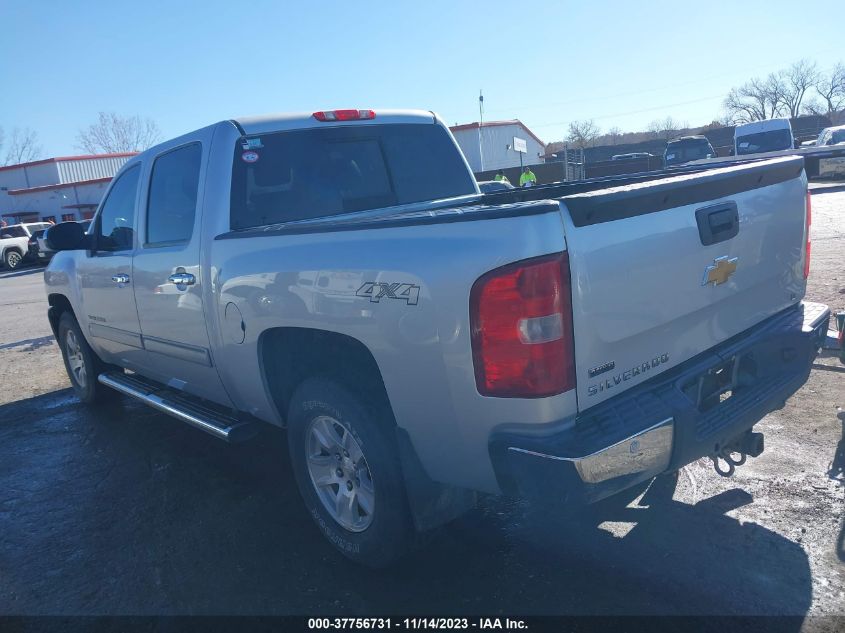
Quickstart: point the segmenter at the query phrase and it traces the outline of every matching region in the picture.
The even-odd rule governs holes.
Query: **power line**
[[[725,96],[722,94],[686,101],[666,104],[656,107],[629,111],[618,113],[595,116],[589,118],[593,120],[599,120],[603,119],[621,117],[629,115],[662,110],[673,107],[708,101],[715,99],[721,99]],[[539,124],[532,124],[532,128],[548,127],[558,125],[567,125],[572,120],[554,122]]]

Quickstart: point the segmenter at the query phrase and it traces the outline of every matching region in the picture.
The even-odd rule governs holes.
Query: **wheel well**
[[[48,313],[48,318],[50,325],[55,337],[58,339],[58,328],[62,313],[67,311],[74,315],[73,309],[69,301],[66,296],[59,294],[48,294],[48,301],[49,306]]]
[[[357,339],[338,333],[306,328],[285,327],[271,329],[264,332],[259,341],[259,359],[265,384],[282,419],[286,418],[291,398],[296,388],[303,380],[313,377],[325,377],[344,385],[363,397],[368,405],[384,405],[390,411],[389,402],[381,373],[375,360],[368,348]]]
[[[274,328],[263,333],[259,340],[259,359],[265,384],[282,418],[286,417],[291,398],[298,385],[309,377],[325,377],[342,384],[364,399],[367,406],[380,408],[386,414],[379,419],[389,420],[397,442],[406,493],[416,528],[421,531],[432,529],[461,515],[475,505],[475,492],[434,482],[426,472],[407,433],[396,424],[378,365],[368,348],[358,340],[342,334],[306,328]]]
[[[23,253],[22,249],[20,247],[16,246],[10,246],[3,250],[3,256],[4,256],[9,252],[17,252],[17,253],[22,255]]]

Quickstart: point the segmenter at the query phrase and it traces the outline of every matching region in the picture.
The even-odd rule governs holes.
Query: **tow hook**
[[[720,476],[729,477],[734,474],[736,467],[743,465],[745,463],[748,456],[755,457],[759,456],[764,450],[764,437],[762,433],[747,431],[746,433],[723,447],[717,447],[717,452],[711,456],[715,470]],[[739,453],[739,458],[735,459],[733,455]],[[721,466],[721,462],[726,463],[725,467]]]

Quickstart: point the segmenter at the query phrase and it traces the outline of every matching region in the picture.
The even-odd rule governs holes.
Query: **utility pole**
[[[479,91],[479,116],[480,120],[478,134],[479,153],[480,161],[480,171],[484,171],[483,155],[482,140],[483,118],[483,96],[481,88]]]

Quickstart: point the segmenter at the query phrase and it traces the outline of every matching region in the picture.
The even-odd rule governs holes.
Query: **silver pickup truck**
[[[89,404],[119,391],[227,441],[247,440],[264,423],[286,427],[292,471],[309,512],[329,541],[349,558],[371,566],[389,565],[423,533],[471,508],[477,492],[513,494],[576,508],[706,456],[725,474],[763,449],[762,436],[751,427],[803,385],[826,333],[829,310],[803,301],[809,264],[810,201],[802,158],[788,158],[569,183],[483,195],[444,122],[428,111],[333,110],[304,115],[276,115],[225,121],[161,144],[129,160],[113,181],[87,233],[73,222],[49,228],[46,241],[58,252],[44,274],[51,321],[75,392]]]

